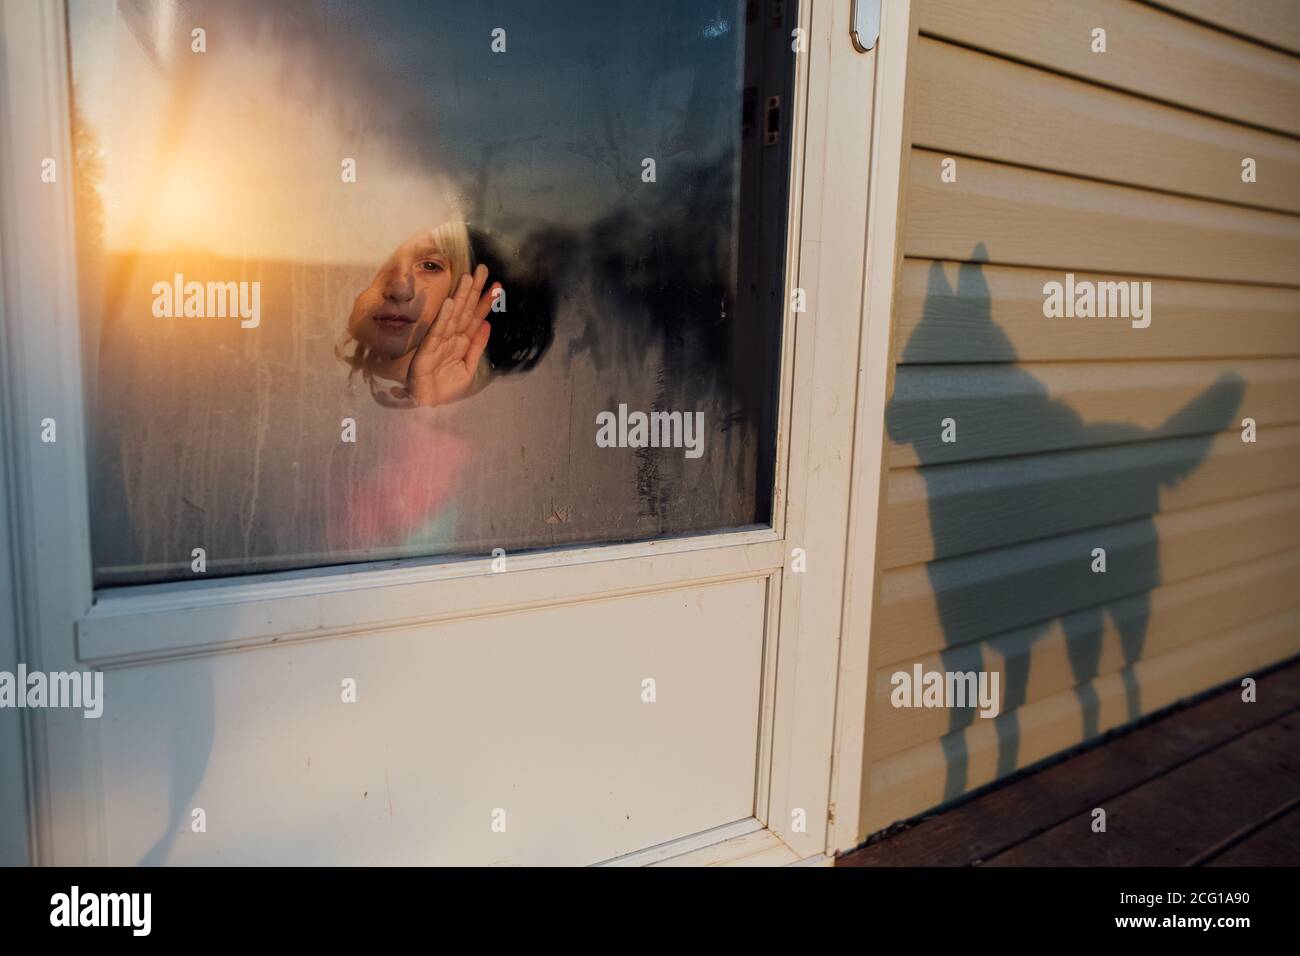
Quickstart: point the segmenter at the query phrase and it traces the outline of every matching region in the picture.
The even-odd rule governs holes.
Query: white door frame
[[[0,102],[0,250],[3,267],[3,405],[8,442],[11,548],[19,656],[30,668],[49,671],[119,666],[466,618],[721,581],[767,579],[768,606],[754,819],[644,852],[658,858],[766,829],[798,858],[811,858],[843,845],[842,825],[832,829],[832,762],[841,635],[855,420],[881,410],[859,390],[864,249],[875,54],[855,54],[848,38],[849,2],[805,1],[799,15],[807,46],[797,57],[785,301],[797,285],[806,292],[808,312],[787,315],[783,339],[773,528],[517,555],[507,574],[492,574],[489,558],[415,559],[384,564],[94,591],[92,587],[81,363],[76,296],[65,9],[63,3],[0,0],[5,97]],[[97,737],[72,710],[23,711],[33,861],[45,864],[96,864],[106,859]],[[865,678],[838,700],[842,743],[864,717]],[[353,591],[385,587],[383,611],[362,608]],[[57,182],[41,183],[41,163],[47,156],[57,161]],[[44,444],[39,437],[43,419],[56,421],[57,442]],[[807,573],[792,573],[794,548],[804,548]]]
[[[862,275],[862,333],[859,356],[858,407],[853,444],[852,499],[848,525],[837,716],[831,793],[835,811],[827,844],[833,853],[852,849],[866,836],[862,831],[870,636],[874,601],[878,582],[878,520],[883,511],[888,439],[885,434],[885,410],[893,375],[891,330],[902,253],[901,230],[907,171],[905,92],[909,57],[915,34],[911,0],[882,0],[879,38],[875,48],[876,62],[865,263]]]

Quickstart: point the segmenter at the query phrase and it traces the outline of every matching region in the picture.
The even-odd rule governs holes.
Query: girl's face
[[[415,349],[431,326],[441,306],[451,290],[453,278],[450,257],[439,250],[429,232],[420,232],[404,242],[381,267],[370,286],[361,292],[355,301],[348,325],[350,335],[380,359],[396,359]]]

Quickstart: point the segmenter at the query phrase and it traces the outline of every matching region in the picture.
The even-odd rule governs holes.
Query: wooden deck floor
[[[837,861],[839,866],[1009,866],[1300,865],[1300,664],[1299,660],[1259,678],[1255,703],[1243,703],[1239,687],[1156,717],[1072,757],[1004,784],[949,810],[882,834]],[[1106,833],[1092,832],[1093,808],[1106,810]]]

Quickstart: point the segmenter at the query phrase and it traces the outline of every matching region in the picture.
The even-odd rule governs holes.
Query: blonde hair
[[[452,220],[430,229],[430,235],[437,251],[450,258],[452,288],[462,275],[472,271],[475,265],[470,239],[468,224],[462,220]]]
[[[452,290],[463,274],[472,272],[475,266],[468,225],[464,220],[457,219],[447,221],[429,229],[429,235],[437,252],[448,257],[451,286]],[[358,372],[373,389],[373,374],[370,367],[370,348],[352,336],[350,329],[346,328],[335,347],[335,355],[350,367],[349,378]]]

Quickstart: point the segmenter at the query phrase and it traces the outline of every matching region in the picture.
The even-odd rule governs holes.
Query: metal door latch
[[[852,12],[850,26],[850,38],[856,50],[864,53],[874,49],[879,36],[881,5],[881,0],[852,0]]]

